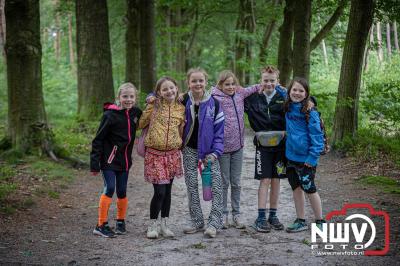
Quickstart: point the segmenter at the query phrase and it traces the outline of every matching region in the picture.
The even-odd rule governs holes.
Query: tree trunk
[[[55,17],[55,32],[53,33],[54,35],[54,47],[56,62],[58,63],[60,62],[61,52],[61,30],[60,16],[59,12],[56,12]],[[55,1],[54,3],[56,9],[59,4],[58,1]]]
[[[321,41],[321,47],[323,52],[324,62],[327,67],[328,65],[328,58],[326,46],[325,41],[323,38]],[[320,18],[318,15],[318,21],[320,25],[320,23]],[[320,26],[320,30],[321,30],[321,26]],[[312,41],[311,42],[312,44]]]
[[[262,42],[260,46],[259,56],[260,64],[263,65],[266,63],[267,55],[267,47],[268,49],[270,38],[271,40],[272,33],[275,27],[277,19],[274,15],[273,17],[269,23],[266,27],[264,33]],[[278,6],[280,4],[280,0],[275,0],[274,3],[274,7]]]
[[[51,133],[48,127],[45,110],[42,89],[41,62],[40,23],[39,0],[5,0],[5,14],[7,27],[5,48],[7,60],[7,68],[9,119],[9,130],[13,148],[24,153],[29,152],[37,152],[46,151],[52,154],[51,149]]]
[[[293,76],[306,78],[307,80],[309,79],[310,65],[310,41],[311,19],[311,0],[297,0],[295,4],[294,21],[294,28],[293,51]]]
[[[152,92],[155,85],[156,79],[156,52],[155,45],[156,47],[155,30],[155,21],[154,23],[155,11],[154,0],[139,0],[140,26],[140,68],[141,66],[140,74],[140,78],[141,90],[147,92]]]
[[[388,58],[390,58],[392,53],[391,44],[391,29],[389,21],[386,25],[386,34],[387,50]]]
[[[161,58],[160,71],[166,73],[170,72],[173,68],[172,63],[172,50],[171,27],[171,8],[167,5],[160,5],[158,11],[160,15],[163,22],[162,28],[160,30],[160,42],[162,43],[160,51],[161,52],[160,56]]]
[[[4,10],[4,4],[5,4],[4,0],[0,0],[0,51],[1,55],[5,57],[4,49],[5,41],[5,34],[6,28]]]
[[[140,46],[139,31],[140,27],[139,10],[139,0],[127,0],[127,27],[125,36],[126,44],[126,62],[125,77],[125,81],[133,83],[137,88],[141,88],[140,79]]]
[[[381,26],[380,22],[377,22],[376,25],[377,38],[378,50],[378,60],[379,62],[383,62],[383,50],[382,41]]]
[[[358,109],[360,85],[362,70],[362,65],[365,46],[368,38],[368,33],[372,23],[374,8],[374,0],[352,0],[348,26],[344,48],[336,105],[333,132],[333,143],[343,140],[346,136],[353,137],[356,135],[358,123]]]
[[[86,120],[92,119],[101,115],[104,101],[113,101],[114,95],[112,72],[112,66],[109,33],[107,2],[106,0],[76,0],[77,43],[78,65],[78,114],[81,119]]]
[[[251,77],[252,72],[251,70],[253,58],[252,60],[252,52],[253,42],[252,38],[246,38],[245,44],[246,50],[246,58],[247,66],[245,70],[245,84],[249,84],[252,83],[252,75]],[[256,26],[255,21],[254,8],[253,4],[254,6],[253,0],[251,0],[247,2],[249,10],[249,13],[246,20],[246,24],[245,28],[248,33],[252,36],[254,34]]]
[[[68,36],[69,54],[69,58],[71,69],[74,74],[76,74],[75,58],[75,54],[73,44],[73,38],[72,19],[72,14],[70,13],[68,13]]]
[[[365,45],[368,47],[365,49],[364,60],[364,65],[363,70],[365,73],[368,69],[369,64],[369,58],[371,47],[373,47],[374,41],[374,33],[373,35],[374,28],[374,24],[372,24],[369,33],[369,44]]]
[[[394,36],[394,40],[395,48],[397,52],[400,52],[398,38],[397,27],[397,23],[398,22],[394,21],[393,26]]]
[[[318,45],[329,33],[340,17],[343,13],[344,10],[347,5],[348,0],[341,0],[339,3],[337,8],[328,21],[320,30],[312,40],[310,46],[310,51],[314,50]]]
[[[284,15],[283,22],[279,30],[280,32],[278,54],[278,68],[280,72],[280,82],[283,86],[287,86],[290,80],[292,72],[292,49],[293,29],[294,21],[293,17],[294,7],[295,0],[286,0],[286,4],[284,10]]]

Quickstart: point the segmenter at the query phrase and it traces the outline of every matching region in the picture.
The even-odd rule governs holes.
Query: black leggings
[[[172,187],[173,179],[171,179],[169,184],[153,184],[154,189],[154,193],[150,206],[150,219],[157,219],[160,211],[161,209],[161,216],[162,218],[169,217],[169,214],[171,202],[171,191]]]

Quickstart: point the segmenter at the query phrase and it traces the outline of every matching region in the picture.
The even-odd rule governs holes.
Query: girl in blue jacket
[[[222,181],[220,167],[219,163],[217,159],[222,155],[224,146],[224,115],[218,101],[206,91],[207,77],[207,73],[201,68],[189,69],[187,76],[187,83],[189,88],[189,92],[183,96],[183,103],[185,106],[185,124],[183,136],[183,161],[185,173],[185,182],[187,187],[189,208],[191,220],[190,226],[184,229],[184,233],[189,234],[199,232],[204,226],[204,220],[199,198],[198,185],[198,166],[211,161],[212,185],[212,206],[208,221],[207,227],[204,234],[209,237],[215,237],[218,229],[222,228],[222,214],[223,210],[222,189]]]
[[[322,211],[321,200],[316,188],[314,181],[317,166],[320,154],[324,148],[324,143],[323,132],[320,125],[320,119],[319,114],[315,109],[307,110],[307,104],[310,100],[309,87],[307,80],[303,78],[294,78],[289,86],[288,92],[289,97],[285,103],[286,119],[286,131],[287,135],[286,144],[286,156],[288,160],[286,172],[289,183],[292,187],[297,217],[293,224],[287,227],[287,232],[300,232],[308,229],[305,217],[305,203],[304,192],[308,195],[315,217],[317,226],[322,228],[322,223],[326,222],[322,218]]]

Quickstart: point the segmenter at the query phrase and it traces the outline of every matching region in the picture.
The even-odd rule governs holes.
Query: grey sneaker
[[[259,220],[257,218],[254,224],[254,228],[259,232],[267,233],[271,231],[271,227],[267,221],[268,220]]]
[[[212,226],[208,226],[204,233],[204,235],[209,237],[211,238],[215,238],[217,233],[217,230]]]
[[[202,230],[203,230],[203,226],[199,227],[198,227],[193,224],[190,225],[183,229],[183,232],[186,234],[193,234]]]
[[[284,229],[284,225],[280,222],[277,216],[273,216],[268,219],[268,223],[272,226],[273,229],[278,230],[282,230]]]
[[[233,223],[236,229],[244,229],[246,227],[241,220],[239,215],[235,215],[234,217],[233,215]]]

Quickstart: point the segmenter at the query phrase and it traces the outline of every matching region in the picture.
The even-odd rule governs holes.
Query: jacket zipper
[[[241,129],[239,121],[239,118],[236,106],[234,99],[234,94],[231,98],[233,102],[234,107],[237,119],[238,126],[239,128],[240,141],[241,147],[243,146],[242,141]]]
[[[108,164],[111,164],[115,156],[118,146],[115,145],[113,148],[111,153],[107,161]]]
[[[170,104],[169,107],[169,111],[168,116],[169,114],[168,118],[167,135],[166,139],[165,148],[167,151],[168,140],[169,132],[170,118]]]
[[[129,168],[128,165],[128,161],[127,152],[128,146],[131,141],[130,124],[129,109],[127,109],[126,112],[128,127],[128,142],[125,149],[125,156],[126,168],[127,173]]]

